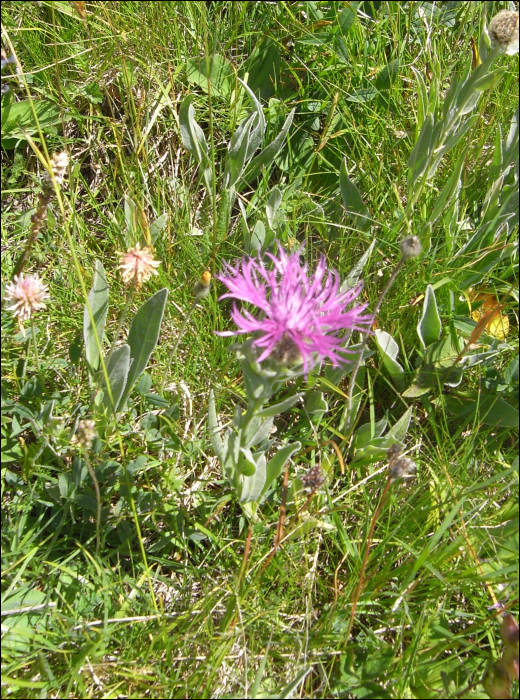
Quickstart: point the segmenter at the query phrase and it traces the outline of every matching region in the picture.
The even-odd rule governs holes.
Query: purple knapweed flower
[[[219,298],[232,298],[248,302],[262,311],[258,319],[248,310],[239,311],[235,303],[230,315],[240,330],[218,333],[224,336],[254,333],[253,345],[263,349],[258,358],[258,363],[269,357],[283,364],[290,364],[301,360],[305,374],[316,363],[316,355],[320,361],[328,357],[334,366],[346,361],[342,354],[349,351],[341,347],[347,332],[355,330],[367,333],[373,320],[372,316],[362,314],[368,304],[355,305],[349,311],[344,308],[355,301],[361,292],[361,285],[340,292],[339,276],[335,270],[328,270],[325,257],[321,256],[314,275],[309,275],[307,266],[300,263],[300,250],[288,256],[278,242],[278,256],[267,253],[275,268],[268,270],[260,258],[243,259],[233,267],[225,262],[225,273],[216,277],[230,290]]]

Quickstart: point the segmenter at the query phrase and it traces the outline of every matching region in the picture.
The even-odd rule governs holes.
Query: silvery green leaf
[[[417,327],[417,332],[422,345],[425,348],[440,339],[442,326],[438,311],[435,293],[432,286],[428,285],[426,291],[422,314]]]
[[[436,198],[434,207],[427,222],[432,226],[443,212],[448,209],[451,204],[457,197],[462,186],[461,173],[466,159],[467,149],[464,149],[458,158],[445,185],[442,190]]]
[[[265,244],[266,236],[266,230],[264,224],[260,219],[256,223],[251,235],[249,243],[249,252],[261,251]]]
[[[428,94],[425,82],[420,71],[413,66],[411,66],[413,72],[416,78],[418,86],[417,121],[417,136],[426,116],[428,112]]]
[[[100,360],[100,350],[103,341],[106,319],[108,311],[108,285],[104,268],[101,262],[97,259],[95,266],[93,285],[88,295],[88,302],[94,324],[93,326],[91,318],[87,305],[85,303],[83,319],[83,331],[86,355],[86,359],[91,370],[94,371],[98,369]]]
[[[299,393],[294,395],[277,404],[267,407],[259,411],[256,415],[262,417],[268,418],[269,417],[273,417],[284,412],[296,404],[303,395],[303,393]]]
[[[328,411],[328,405],[325,399],[322,391],[309,391],[305,393],[305,407],[308,413],[312,415],[321,415]]]
[[[424,172],[427,166],[431,154],[433,150],[432,144],[432,140],[434,128],[433,116],[429,113],[425,118],[418,138],[408,160],[408,183],[409,197],[411,197],[413,190],[419,178]]]
[[[166,225],[168,220],[168,215],[169,214],[165,213],[160,216],[150,225],[149,229],[150,233],[150,239],[154,245],[159,235]]]
[[[295,113],[295,109],[293,109],[288,116],[283,125],[281,130],[272,142],[261,151],[258,155],[253,158],[247,167],[241,181],[244,185],[248,183],[258,176],[263,166],[272,163],[284,144]]]
[[[255,415],[255,419],[251,423],[248,430],[244,433],[243,437],[244,447],[250,447],[258,445],[268,438],[273,425],[274,417],[271,417],[263,420]]]
[[[377,328],[375,331],[375,339],[378,346],[383,363],[396,387],[401,391],[405,385],[405,372],[402,366],[397,360],[399,352],[399,348],[396,342],[390,334]]]
[[[287,461],[292,455],[301,450],[301,443],[298,441],[295,442],[280,448],[267,464],[266,469],[266,476],[264,485],[261,491],[261,497],[265,494],[271,485],[281,472]]]
[[[271,191],[269,195],[266,207],[266,211],[267,219],[269,225],[271,229],[275,230],[278,226],[277,215],[278,210],[282,201],[282,194],[278,187],[275,186]]]
[[[374,424],[371,422],[361,425],[355,432],[355,441],[354,443],[357,450],[361,449],[369,445],[373,439],[381,438],[388,424],[388,420],[384,418]]]
[[[240,451],[243,457],[243,460],[241,460],[240,469],[240,473],[245,476],[249,477],[254,475],[256,471],[256,464],[255,459],[250,449],[244,447],[240,447]]]
[[[264,453],[254,455],[255,464],[253,473],[242,478],[242,485],[239,499],[241,503],[248,503],[258,501],[265,485],[266,477],[266,459]]]
[[[259,101],[254,93],[249,86],[242,79],[238,78],[239,81],[247,92],[250,99],[255,109],[256,114],[258,114],[259,118],[258,126],[262,136],[265,132],[266,126],[265,118],[262,107]],[[254,150],[261,144],[258,142]],[[249,156],[253,154],[250,152]]]
[[[129,371],[126,385],[116,409],[121,411],[136,381],[146,368],[148,361],[156,346],[158,341],[162,319],[169,289],[163,288],[156,293],[141,306],[134,317],[129,331],[128,340],[132,362]]]
[[[377,239],[374,239],[368,248],[358,261],[350,271],[340,287],[340,292],[344,292],[354,287],[358,284],[364,268],[375,246]]]
[[[114,350],[109,359],[107,366],[107,370],[110,386],[113,402],[112,404],[107,390],[105,388],[104,397],[104,403],[111,412],[118,404],[126,383],[131,362],[130,357],[130,349],[129,345],[125,344]]]
[[[371,218],[370,213],[360,194],[359,190],[353,181],[349,177],[346,159],[343,159],[340,169],[340,177],[339,184],[341,196],[347,213],[351,216],[355,224],[361,231],[365,231],[369,229],[371,224]]]
[[[251,136],[251,132],[258,124],[258,115],[254,112],[242,122],[235,132],[229,144],[226,166],[224,177],[224,187],[234,186],[239,179],[247,162],[247,157]]]
[[[448,137],[444,144],[437,149],[435,153],[436,158],[441,158],[448,152],[454,148],[455,146],[466,134],[478,121],[480,115],[476,114],[467,119],[452,135]]]
[[[386,439],[391,443],[391,439],[393,439],[402,443],[403,443],[407,433],[410,424],[413,408],[411,405],[405,412],[401,418],[391,427],[386,436]]]
[[[179,113],[179,124],[182,142],[185,147],[196,159],[202,169],[205,182],[207,189],[211,191],[212,179],[212,170],[209,158],[209,149],[203,132],[195,119],[195,110],[192,103],[195,94],[191,94],[186,97],[181,106]]]

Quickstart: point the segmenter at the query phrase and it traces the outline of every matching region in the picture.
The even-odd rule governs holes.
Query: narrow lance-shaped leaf
[[[400,390],[404,389],[405,383],[405,372],[402,366],[397,360],[399,352],[399,348],[396,342],[390,334],[377,328],[375,331],[375,339],[378,346],[383,363],[396,387]]]
[[[252,160],[246,169],[240,183],[246,184],[257,177],[264,165],[271,164],[283,146],[294,117],[295,109],[293,109],[285,121],[280,132],[272,142],[267,146],[256,156]]]
[[[417,331],[420,340],[424,348],[435,342],[440,338],[442,326],[438,311],[435,294],[432,286],[428,284],[425,296],[422,315],[417,327]]]
[[[129,371],[126,385],[117,407],[119,411],[125,403],[136,381],[145,369],[158,341],[162,319],[167,297],[169,291],[165,288],[156,293],[139,308],[132,322],[128,337],[128,341],[132,363]]]
[[[349,177],[346,159],[341,163],[339,184],[342,199],[347,212],[354,220],[355,225],[361,230],[364,231],[370,228],[371,219],[369,210],[363,201],[359,190]]]
[[[261,492],[261,496],[263,496],[276,478],[278,477],[287,461],[292,455],[301,450],[301,443],[297,441],[279,449],[277,453],[271,458],[266,467],[266,477],[264,485]]]
[[[432,115],[428,114],[425,118],[418,138],[407,163],[409,169],[408,178],[409,198],[419,178],[427,167],[427,163],[433,149],[432,140],[434,125]]]
[[[87,304],[85,304],[83,325],[86,356],[87,361],[92,371],[98,370],[100,358],[100,350],[104,335],[105,324],[108,311],[108,285],[104,268],[100,261],[96,261],[93,285],[88,296],[88,301],[92,315],[94,326],[93,325]]]

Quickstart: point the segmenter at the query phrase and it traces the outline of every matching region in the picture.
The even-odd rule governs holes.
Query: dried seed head
[[[489,33],[492,49],[498,49],[502,52],[511,55],[518,53],[519,49],[519,16],[518,12],[507,10],[502,10],[492,18],[489,28]]]
[[[406,259],[419,256],[422,250],[421,243],[419,237],[414,235],[415,236],[410,236],[404,239],[397,244],[401,252],[402,257]]]
[[[5,297],[7,301],[11,302],[7,309],[18,318],[20,325],[26,320],[30,319],[33,313],[46,307],[45,301],[49,296],[46,286],[37,275],[28,275],[20,274],[19,276],[15,276],[13,281],[6,287]]]
[[[326,477],[323,472],[320,466],[316,466],[311,468],[307,473],[301,476],[301,480],[304,486],[313,490],[317,490],[326,480]]]
[[[412,460],[406,457],[398,457],[391,462],[389,466],[389,475],[391,479],[408,478],[414,475],[416,469],[416,465]]]
[[[119,268],[122,274],[123,282],[127,285],[134,283],[138,288],[150,278],[152,274],[158,275],[156,268],[160,265],[160,261],[156,261],[153,255],[147,247],[141,249],[139,242],[135,248],[129,248],[126,253],[120,253],[120,263]]]
[[[76,444],[85,449],[89,449],[97,435],[95,422],[90,419],[80,420],[79,422],[74,436],[71,441]]]
[[[64,151],[52,156],[50,164],[50,169],[54,176],[56,182],[61,185],[68,168],[69,160],[68,154]],[[43,174],[43,182],[48,184],[52,183],[52,179],[48,171]]]
[[[197,300],[205,298],[210,294],[211,284],[212,277],[210,271],[206,271],[202,273],[200,280],[195,283],[194,288],[194,295]]]

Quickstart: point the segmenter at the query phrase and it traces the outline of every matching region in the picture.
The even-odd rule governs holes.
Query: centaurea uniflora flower
[[[489,31],[490,40],[492,49],[499,48],[501,52],[510,55],[518,54],[519,48],[519,13],[511,10],[502,10],[495,15],[490,22]]]
[[[368,332],[373,319],[371,315],[363,315],[367,303],[355,305],[348,311],[345,306],[354,303],[361,291],[361,285],[341,292],[338,273],[327,268],[325,257],[321,256],[313,275],[309,274],[307,265],[300,263],[300,250],[288,256],[278,242],[278,255],[268,254],[274,269],[268,269],[260,257],[244,259],[233,267],[225,262],[225,273],[216,277],[230,290],[219,298],[232,298],[250,303],[261,312],[258,318],[245,308],[239,311],[235,303],[230,315],[240,330],[218,333],[225,336],[254,333],[252,344],[262,350],[257,361],[261,362],[269,357],[284,365],[301,362],[305,373],[314,366],[317,357],[320,361],[328,357],[335,367],[345,361],[343,344],[346,334],[352,331]]]
[[[152,274],[159,275],[156,268],[160,265],[160,261],[155,260],[153,254],[148,247],[141,248],[139,243],[134,247],[129,249],[125,252],[120,254],[120,263],[119,268],[122,274],[123,282],[127,285],[134,283],[138,288],[150,278]]]
[[[17,317],[21,327],[23,327],[23,322],[30,319],[34,312],[38,311],[46,307],[45,300],[49,298],[47,287],[37,275],[27,275],[21,274],[15,276],[13,281],[6,287],[5,298],[10,303],[7,309]]]

